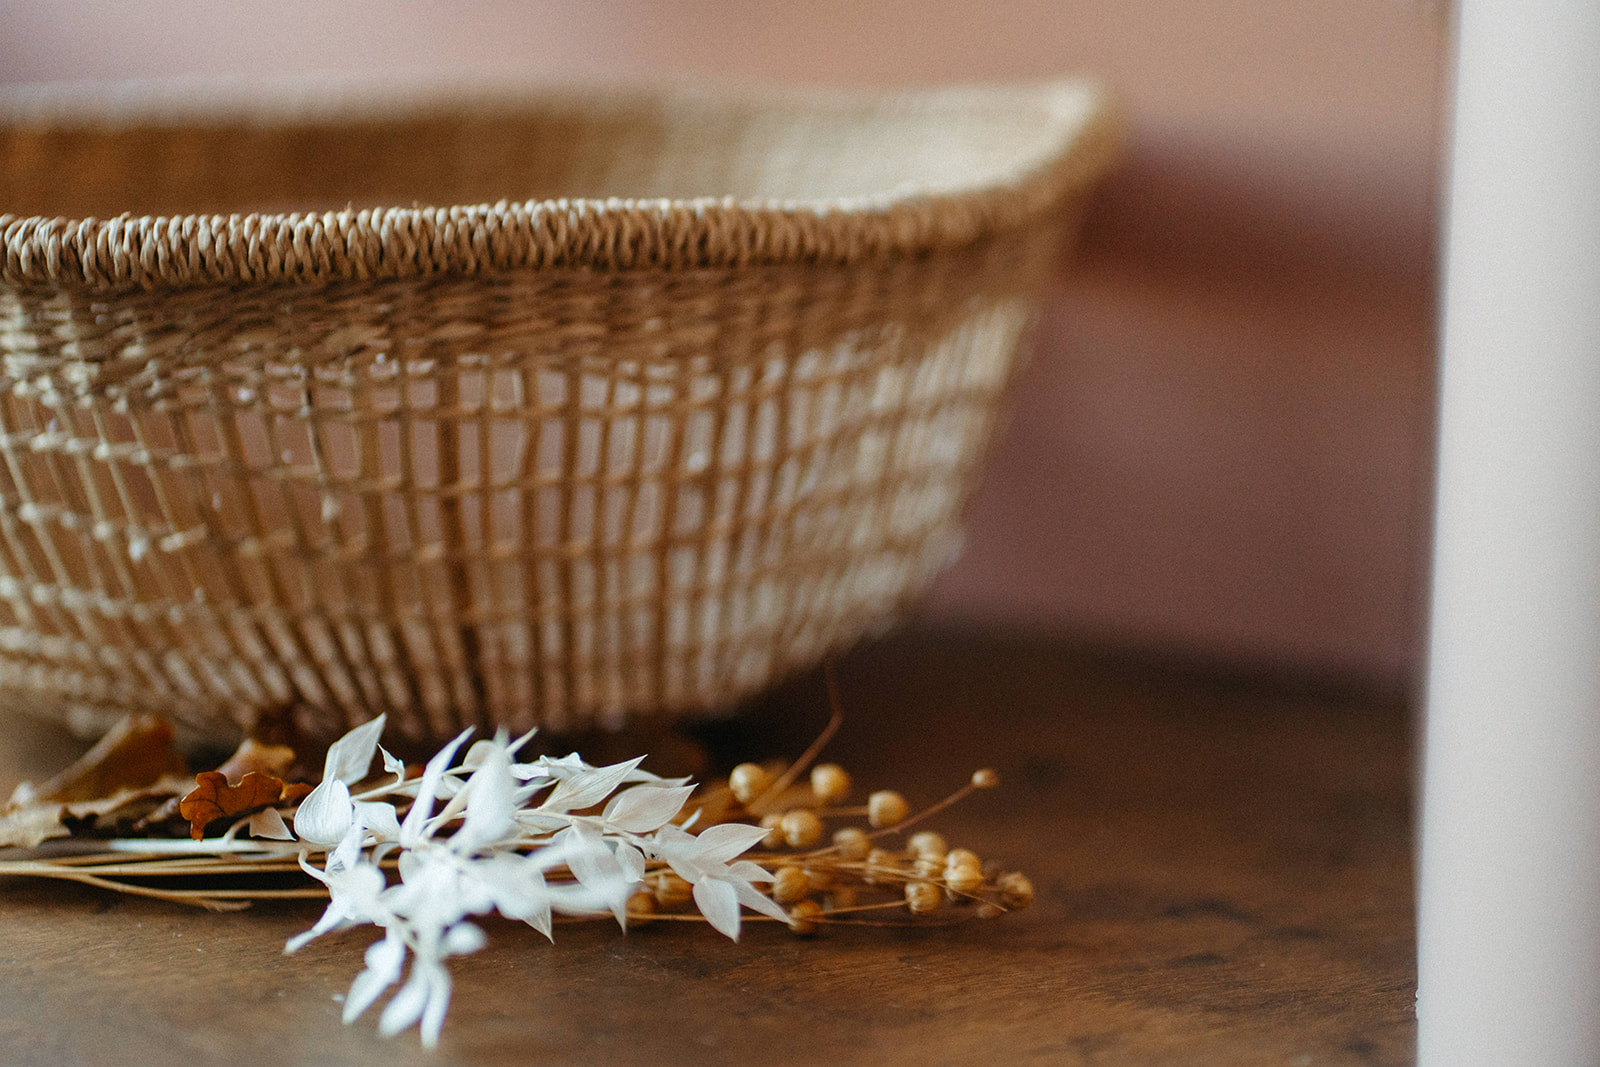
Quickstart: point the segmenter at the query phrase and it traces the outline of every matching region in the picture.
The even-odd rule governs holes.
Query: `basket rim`
[[[105,86],[34,86],[0,92],[0,123],[21,116],[32,122],[104,116],[211,118],[320,109],[336,115],[446,103],[536,106],[542,101],[693,99],[803,107],[870,103],[911,108],[1021,108],[1040,115],[1045,149],[1008,168],[987,184],[945,191],[908,187],[873,196],[786,201],[704,197],[676,199],[554,199],[447,206],[382,207],[319,212],[208,214],[71,218],[0,214],[0,287],[86,290],[158,289],[368,280],[435,274],[472,275],[502,271],[552,269],[711,268],[790,264],[842,264],[958,248],[1035,220],[1091,186],[1111,166],[1122,146],[1124,128],[1109,93],[1093,79],[1079,78],[1027,85],[988,85],[873,93],[830,90],[680,90],[459,92],[419,89],[368,97],[353,108],[335,96],[200,103],[175,91],[177,84],[122,88],[107,105]]]

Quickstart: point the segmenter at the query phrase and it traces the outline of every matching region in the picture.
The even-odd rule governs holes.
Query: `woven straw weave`
[[[959,518],[1045,270],[1117,140],[1099,92],[1084,84],[880,96],[629,93],[189,101],[172,89],[94,97],[53,90],[0,97],[0,621],[0,700],[88,727],[129,709],[160,710],[197,734],[226,738],[267,708],[295,704],[323,734],[383,712],[419,743],[476,723],[571,730],[632,715],[713,712],[893,619],[953,553]]]

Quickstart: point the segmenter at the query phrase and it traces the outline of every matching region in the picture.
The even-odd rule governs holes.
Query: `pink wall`
[[[1437,106],[1447,33],[1441,6],[1416,0],[874,0],[775,4],[721,0],[511,2],[119,0],[0,0],[0,82],[199,73],[255,76],[327,70],[400,76],[561,77],[715,76],[719,78],[887,83],[1020,78],[1092,70],[1122,91],[1136,130],[1130,162],[1106,190],[1082,255],[1057,285],[1038,357],[1028,369],[1013,420],[973,513],[968,551],[928,603],[931,614],[1055,629],[1196,653],[1345,670],[1393,682],[1416,666],[1431,425],[1433,221]]]

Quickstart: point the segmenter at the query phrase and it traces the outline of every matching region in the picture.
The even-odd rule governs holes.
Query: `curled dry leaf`
[[[0,846],[34,847],[45,841],[103,824],[120,825],[143,818],[165,798],[181,794],[189,788],[188,764],[175,745],[171,725],[156,715],[127,716],[82,757],[44,783],[21,783],[0,813]]]
[[[274,775],[252,770],[242,775],[237,782],[230,782],[228,776],[220,770],[200,773],[195,776],[195,788],[183,797],[179,804],[179,814],[189,822],[192,839],[201,840],[208,825],[219,819],[243,816],[278,804],[296,801],[310,792],[311,786],[299,783],[287,783]]]
[[[245,776],[253,772],[286,781],[298,755],[287,745],[262,742],[253,737],[247,737],[227,760],[216,769],[233,786],[239,785]],[[183,802],[198,791],[199,776],[192,782],[187,782],[170,796],[168,800],[148,815],[144,821],[146,827],[160,826],[178,818],[190,823],[192,836],[198,839],[192,818],[181,810]],[[309,787],[291,796],[285,794],[283,800],[297,800]],[[244,806],[237,812],[244,815],[251,809]],[[210,815],[207,819],[220,818],[227,813]]]
[[[32,848],[49,839],[77,835],[96,835],[121,828],[142,834],[180,817],[189,824],[192,837],[201,838],[206,825],[217,819],[247,815],[273,805],[293,803],[309,792],[310,786],[285,782],[297,755],[292,747],[247,738],[220,768],[190,778],[187,761],[175,745],[171,724],[156,715],[126,716],[84,756],[44,783],[22,783],[0,812],[0,845]]]
[[[185,776],[188,770],[187,761],[175,745],[172,726],[156,715],[130,715],[123,718],[82,757],[50,779],[35,786],[21,785],[12,800],[43,800],[65,802],[102,800],[123,791],[146,788],[166,776]]]
[[[63,806],[58,803],[12,803],[0,815],[0,847],[11,846],[33,848],[47,840],[66,836],[70,833],[63,820]]]
[[[253,772],[275,777],[286,781],[296,758],[296,751],[288,745],[264,743],[253,737],[247,737],[224,763],[216,768],[216,772],[224,775],[229,782],[237,783],[246,775]]]
[[[14,800],[0,811],[0,847],[11,846],[33,848],[47,840],[70,836],[102,835],[109,831],[132,829],[137,831],[149,826],[151,813],[192,786],[193,778],[167,776],[142,788],[120,790],[106,797],[63,803],[57,800]]]

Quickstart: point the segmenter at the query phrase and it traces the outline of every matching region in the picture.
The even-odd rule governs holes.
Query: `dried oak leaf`
[[[287,745],[263,743],[252,736],[245,739],[228,759],[215,770],[236,787],[248,773],[254,772],[286,781],[296,758],[296,751]],[[197,790],[187,782],[169,801],[149,813],[134,829],[139,832],[162,826],[176,819],[189,822],[189,817],[181,812],[181,802]]]
[[[208,824],[220,819],[241,816],[279,804],[297,800],[310,792],[310,786],[300,783],[287,783],[274,775],[252,770],[242,775],[237,782],[230,782],[227,774],[220,771],[199,772],[195,777],[195,788],[179,801],[179,812],[190,824],[192,839],[201,840]]]
[[[34,847],[46,840],[92,830],[104,822],[118,822],[137,817],[166,798],[179,795],[188,788],[187,763],[175,745],[171,725],[155,715],[131,715],[123,718],[83,756],[53,777],[36,785],[24,781],[0,811],[0,846]]]

